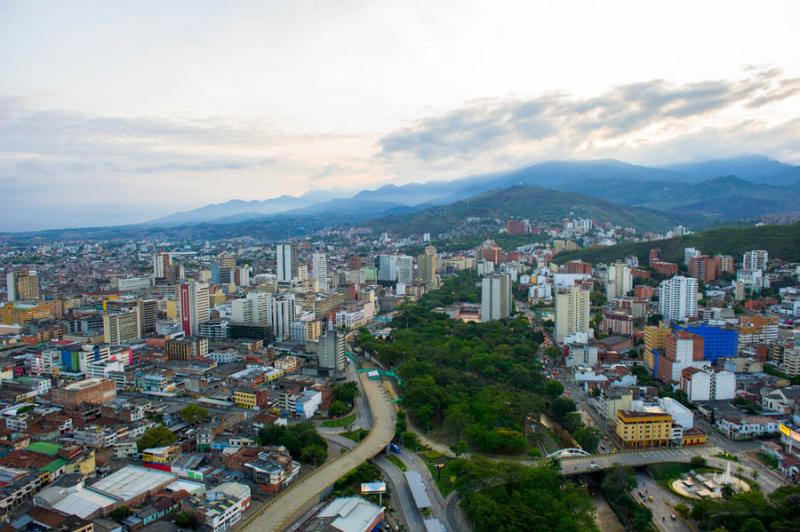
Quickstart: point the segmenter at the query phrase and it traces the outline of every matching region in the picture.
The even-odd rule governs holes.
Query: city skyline
[[[223,7],[205,3],[112,7],[89,3],[70,4],[10,2],[0,9],[1,66],[6,74],[0,82],[0,180],[7,212],[0,231],[144,222],[172,212],[231,199],[261,199],[319,189],[357,190],[386,184],[445,180],[477,173],[505,170],[544,160],[614,158],[642,164],[660,164],[757,152],[796,165],[800,160],[795,142],[800,124],[796,111],[800,86],[795,3],[774,3],[768,11],[746,3],[693,5],[690,18],[680,6],[598,5],[587,3],[566,7],[442,3],[417,7],[349,2],[334,5],[241,3]]]

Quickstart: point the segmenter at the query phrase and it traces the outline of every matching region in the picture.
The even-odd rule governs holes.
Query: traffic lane
[[[433,514],[441,523],[445,524],[448,530],[458,530],[454,527],[454,523],[450,523],[443,496],[439,490],[425,461],[415,454],[411,453],[402,447],[399,456],[406,465],[409,470],[417,471],[420,475],[430,496]]]
[[[649,508],[653,514],[653,522],[657,529],[668,532],[682,532],[691,531],[690,527],[686,524],[674,510],[674,506],[682,501],[665,490],[648,476],[640,473],[636,475],[637,485],[636,489],[632,496]],[[638,494],[639,491],[644,492],[646,501],[645,503]],[[649,496],[653,496],[653,501],[649,501]],[[671,519],[674,514],[676,519]]]
[[[378,456],[374,460],[375,465],[384,473],[391,483],[393,492],[396,496],[400,506],[399,510],[409,531],[424,530],[424,521],[421,513],[415,505],[411,491],[405,476],[401,470],[383,456]]]

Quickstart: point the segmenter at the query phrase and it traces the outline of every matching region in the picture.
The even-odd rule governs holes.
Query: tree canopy
[[[196,404],[190,404],[181,410],[179,415],[183,421],[190,424],[205,420],[209,417],[209,413],[207,409]]]
[[[137,442],[137,446],[140,452],[141,451],[148,448],[165,446],[174,444],[177,440],[177,436],[170,429],[163,425],[158,425],[158,426],[147,429],[140,439]]]
[[[325,441],[318,433],[312,422],[303,422],[287,428],[282,426],[270,425],[262,427],[258,433],[258,441],[263,445],[270,445],[285,446],[289,451],[292,457],[308,464],[318,465],[324,462],[327,457],[327,445]]]

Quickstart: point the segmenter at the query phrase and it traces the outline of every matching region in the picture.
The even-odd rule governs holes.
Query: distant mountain
[[[760,156],[744,156],[736,158],[658,168],[630,164],[616,160],[550,161],[514,170],[476,175],[450,181],[436,181],[400,185],[388,184],[373,190],[363,190],[354,195],[339,193],[308,193],[300,197],[286,196],[260,201],[233,200],[167,216],[151,222],[162,225],[175,225],[206,222],[219,223],[256,219],[280,214],[375,215],[394,209],[410,208],[416,211],[427,205],[446,205],[487,191],[504,189],[515,184],[572,191],[631,205],[649,206],[664,210],[674,206],[660,200],[654,191],[661,190],[663,197],[673,197],[680,205],[694,203],[693,210],[704,211],[704,200],[712,203],[719,219],[733,219],[740,213],[771,213],[784,211],[784,201],[775,202],[760,196],[749,203],[746,195],[736,194],[736,209],[726,209],[725,195],[697,196],[703,190],[686,188],[712,178],[731,176],[759,184],[795,186],[800,179],[800,169]]]
[[[755,182],[768,183],[771,177],[779,175],[797,168],[768,158],[760,155],[743,155],[739,157],[665,166],[665,170],[692,176],[700,180],[717,177],[733,175],[742,179]]]
[[[510,217],[529,219],[533,221],[552,222],[567,217],[585,217],[647,231],[663,231],[671,227],[687,221],[686,217],[644,208],[628,207],[579,194],[523,185],[517,185],[505,189],[489,191],[470,198],[447,205],[431,207],[409,215],[384,217],[372,221],[371,225],[375,231],[389,231],[403,236],[425,232],[436,234],[448,231],[464,223],[469,218],[492,218],[504,220]]]
[[[576,186],[564,188],[591,196],[630,205],[645,207],[661,210],[701,216],[721,221],[756,218],[770,213],[793,212],[800,211],[800,190],[756,183],[732,176],[725,176],[708,179],[698,183],[676,182],[650,182],[626,180],[589,180]]]
[[[673,239],[638,243],[625,243],[613,246],[592,248],[557,255],[556,262],[561,263],[570,260],[580,259],[590,262],[610,262],[631,255],[637,256],[645,265],[651,248],[660,248],[663,260],[677,262],[683,261],[685,247],[694,247],[707,254],[730,254],[739,262],[744,252],[753,249],[767,249],[770,258],[779,258],[787,262],[800,262],[800,223],[780,225],[764,225],[744,228],[732,227],[717,228]]]

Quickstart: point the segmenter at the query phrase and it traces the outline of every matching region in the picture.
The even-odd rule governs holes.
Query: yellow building
[[[45,304],[8,303],[0,308],[0,322],[7,324],[24,324],[32,320],[45,319],[52,317],[51,308]]]
[[[672,416],[667,413],[645,412],[636,412],[624,410],[619,410],[617,414],[616,434],[627,448],[637,448],[658,447],[668,445],[672,439]]]
[[[96,458],[94,450],[90,450],[86,455],[86,456],[69,463],[65,467],[65,474],[76,473],[80,473],[84,475],[91,475],[95,473],[96,467]]]
[[[266,400],[268,396],[268,391],[265,389],[243,388],[235,391],[233,395],[233,400],[236,405],[242,408],[252,409],[258,407],[266,406]]]
[[[653,351],[655,349],[661,350],[665,349],[666,337],[670,335],[671,329],[662,325],[658,326],[646,326],[644,330],[644,347],[643,360],[649,372],[652,373],[655,365]]]
[[[176,321],[179,317],[179,308],[176,300],[166,300],[166,312],[168,320]]]
[[[142,450],[142,461],[154,463],[172,463],[181,455],[181,447],[174,445],[170,446],[156,447]]]

